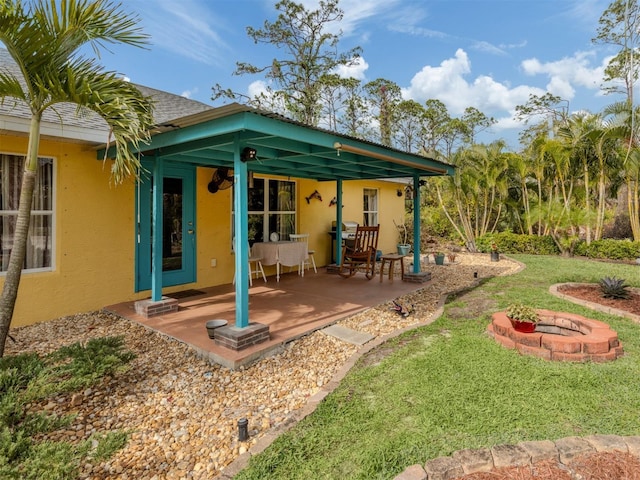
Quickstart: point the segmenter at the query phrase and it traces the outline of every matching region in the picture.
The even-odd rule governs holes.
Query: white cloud
[[[201,2],[197,0],[183,0],[179,2],[172,0],[156,0],[151,7],[148,0],[130,0],[131,4],[138,5],[137,9],[140,14],[144,31],[151,36],[152,48],[158,47],[207,65],[213,65],[221,63],[224,59],[224,54],[230,49],[214,29],[222,27],[222,23],[212,15],[212,11],[207,2]]]
[[[359,29],[363,21],[373,17],[383,15],[394,10],[401,4],[401,0],[341,0],[338,6],[344,13],[342,21],[338,24],[332,25],[328,25],[328,32],[336,34],[341,30],[344,36],[349,36],[355,34],[362,35]],[[319,6],[319,0],[301,0],[301,3],[309,10],[316,10]]]
[[[199,90],[196,86],[196,88],[184,90],[180,95],[181,96],[190,99],[194,95],[198,93]]]
[[[553,94],[562,96],[570,100],[575,94],[574,86],[578,86],[594,90],[600,89],[605,68],[610,58],[604,59],[601,64],[591,68],[590,62],[595,56],[595,52],[577,52],[571,57],[565,57],[557,61],[542,63],[537,58],[533,58],[523,61],[521,65],[523,70],[526,74],[531,76],[540,75],[545,75],[549,77],[548,90]]]
[[[261,95],[269,95],[268,91],[267,82],[260,80],[251,83],[247,90],[249,98],[255,98]]]
[[[363,57],[359,57],[361,58],[356,59],[353,65],[349,66],[340,66],[335,69],[335,73],[342,78],[353,78],[359,80],[364,80],[366,71],[369,67],[369,65]]]
[[[506,55],[504,48],[498,47],[488,42],[484,41],[477,41],[472,44],[473,49],[487,53],[498,55]]]
[[[412,99],[422,103],[428,99],[438,99],[446,105],[451,115],[457,116],[463,113],[465,108],[472,106],[477,108],[490,116],[498,117],[499,122],[493,129],[508,128],[514,128],[520,125],[511,120],[516,105],[523,104],[528,100],[530,94],[542,95],[545,91],[535,87],[523,85],[514,87],[498,82],[486,75],[477,76],[474,80],[469,81],[465,78],[471,74],[471,63],[466,52],[458,48],[454,57],[442,61],[439,66],[426,66],[412,78],[410,86],[403,90],[403,97]]]

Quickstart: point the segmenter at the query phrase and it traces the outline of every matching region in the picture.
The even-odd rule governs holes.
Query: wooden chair
[[[369,280],[375,276],[375,270],[379,228],[379,224],[375,226],[357,226],[353,246],[343,246],[342,255],[339,271],[339,275],[345,278],[351,277],[359,270],[363,269],[366,277]]]

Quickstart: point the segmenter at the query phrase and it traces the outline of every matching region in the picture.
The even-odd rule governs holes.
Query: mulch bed
[[[578,479],[585,480],[640,480],[640,459],[630,454],[616,451],[617,452],[604,452],[578,457],[566,465],[549,460],[526,466],[501,468],[488,472],[469,474],[453,480],[574,480]]]
[[[585,284],[583,285],[565,285],[558,288],[560,293],[584,300],[631,313],[636,315],[640,315],[640,293],[630,290],[629,298],[625,299],[621,299],[603,298],[600,286],[597,284]]]

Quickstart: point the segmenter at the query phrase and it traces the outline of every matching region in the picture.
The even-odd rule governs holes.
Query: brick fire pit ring
[[[582,362],[590,361],[599,362],[612,361],[623,355],[623,348],[615,331],[607,324],[603,322],[586,318],[576,314],[537,309],[540,320],[536,326],[536,331],[532,333],[522,333],[515,330],[504,311],[493,313],[491,324],[487,327],[488,333],[498,342],[507,348],[516,349],[522,354],[535,356],[548,360]]]

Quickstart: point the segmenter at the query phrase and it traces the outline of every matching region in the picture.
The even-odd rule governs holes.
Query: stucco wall
[[[96,152],[85,146],[41,140],[40,155],[55,158],[55,224],[54,271],[26,273],[22,275],[12,326],[20,326],[65,315],[98,309],[106,305],[132,298],[134,266],[133,260],[134,252],[133,244],[134,186],[133,182],[115,186],[109,182],[109,165],[96,160]],[[7,153],[26,154],[27,138],[2,135],[0,139],[0,151]],[[4,283],[4,277],[0,275],[0,285]]]
[[[117,186],[110,183],[109,166],[97,160],[95,151],[83,145],[56,142],[42,139],[39,155],[54,157],[56,186],[55,205],[55,262],[53,271],[25,273],[22,277],[12,326],[21,326],[66,315],[95,310],[114,303],[149,297],[149,291],[134,293],[135,255],[135,185],[133,179]],[[164,293],[191,288],[198,288],[231,282],[235,271],[230,236],[231,206],[231,188],[211,195],[206,188],[212,174],[210,169],[200,167],[197,171],[196,201],[197,283],[167,288]],[[297,179],[298,232],[310,234],[310,247],[316,251],[315,258],[318,266],[329,264],[331,222],[335,219],[336,206],[328,206],[336,193],[336,182],[319,182]],[[385,252],[394,251],[398,236],[392,220],[401,221],[403,209],[403,198],[396,195],[398,185],[380,181],[350,181],[343,183],[343,219],[362,223],[363,188],[376,188],[379,193],[379,218],[381,226],[379,249]],[[26,154],[27,138],[2,134],[0,138],[0,153]],[[312,199],[308,204],[305,200],[315,189],[322,195],[322,201]],[[267,268],[267,274],[274,274],[275,268]],[[0,274],[0,287],[5,280]],[[210,265],[213,258],[217,266]]]
[[[231,189],[220,191],[212,195],[206,189],[211,177],[211,169],[199,168],[197,178],[197,205],[198,285],[203,286],[229,283],[233,280],[234,266],[234,257],[231,251],[230,225],[231,217]],[[294,179],[297,186],[297,233],[310,233],[309,248],[315,250],[315,261],[318,266],[324,266],[330,263],[330,244],[331,238],[328,233],[335,218],[337,205],[330,206],[331,199],[336,195],[336,182],[319,182],[303,179]],[[362,224],[363,218],[363,189],[368,188],[377,189],[380,197],[378,201],[380,229],[379,249],[386,253],[395,251],[398,237],[393,221],[400,222],[403,216],[404,206],[404,198],[397,195],[398,184],[381,181],[343,181],[343,220],[355,221]],[[322,200],[312,199],[307,203],[306,199],[316,190],[320,193]],[[275,274],[275,267],[264,267],[267,275]],[[213,258],[216,262],[216,267],[210,266]]]

